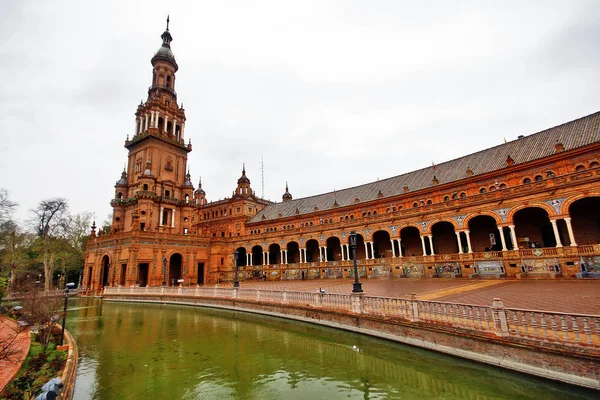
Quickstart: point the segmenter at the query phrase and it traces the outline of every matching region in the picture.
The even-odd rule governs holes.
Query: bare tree
[[[17,206],[17,203],[10,201],[8,197],[8,191],[5,189],[0,189],[0,223],[3,223],[7,221],[12,220],[12,215]]]
[[[62,198],[53,199],[41,201],[39,205],[31,211],[33,215],[31,222],[36,228],[36,232],[42,243],[42,261],[45,277],[45,290],[49,290],[52,280],[52,276],[55,267],[57,239],[61,237],[68,229],[68,204],[66,199]]]

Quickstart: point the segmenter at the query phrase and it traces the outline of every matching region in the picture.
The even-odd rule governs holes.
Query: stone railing
[[[456,303],[418,300],[414,293],[407,299],[315,292],[298,292],[256,289],[189,287],[110,287],[104,289],[104,295],[108,297],[157,298],[178,302],[184,302],[190,298],[223,299],[270,304],[280,306],[291,306],[312,309],[332,310],[349,314],[371,316],[397,320],[415,324],[435,326],[443,328],[458,329],[476,334],[489,335],[517,342],[530,341],[571,346],[584,346],[600,351],[600,315],[591,315],[510,308],[505,307],[500,299],[494,299],[493,306],[484,306]]]

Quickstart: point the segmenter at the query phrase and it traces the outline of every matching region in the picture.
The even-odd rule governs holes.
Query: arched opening
[[[120,200],[124,199],[123,198],[123,195],[120,191],[117,195],[117,199]]]
[[[374,258],[392,258],[392,252],[390,236],[388,232],[379,230],[373,234],[373,245],[374,255],[373,253]]]
[[[441,221],[432,225],[431,231],[432,233],[433,249],[436,254],[453,254],[458,253],[458,245],[453,224],[446,221]]]
[[[157,84],[157,76],[156,72],[153,72],[153,77],[152,81],[153,86],[156,86]]]
[[[307,241],[306,246],[306,262],[317,262],[320,260],[319,255],[319,244],[316,239],[312,239]]]
[[[261,245],[257,245],[252,248],[252,265],[263,265],[263,253]]]
[[[237,266],[247,266],[247,253],[245,248],[244,247],[240,247],[235,250],[238,252]]]
[[[357,233],[356,236],[356,243],[357,241],[356,250],[356,258],[357,260],[366,259],[365,246],[365,241],[363,236],[359,233]],[[352,249],[350,245],[348,245],[349,253],[349,260],[353,260],[352,251]],[[350,243],[350,239],[348,236],[348,244]]]
[[[109,257],[106,255],[102,257],[101,262],[101,274],[99,284],[100,282],[100,286],[104,287],[109,286],[110,278],[110,262]]]
[[[326,247],[327,261],[342,261],[341,248],[341,242],[339,238],[335,237],[331,237],[326,240]]]
[[[144,184],[143,186],[143,190],[146,191],[148,191],[149,187],[148,188],[148,184]]]
[[[161,132],[164,130],[164,119],[161,117],[159,117],[158,120],[157,129],[158,127],[160,133]]]
[[[172,125],[173,125],[171,121],[168,121],[167,124],[167,134],[170,136],[172,133]]]
[[[171,88],[171,77],[172,76],[168,75],[166,81],[166,86],[167,88]]]
[[[590,197],[580,199],[571,204],[569,208],[569,213],[572,219],[572,227],[576,243],[581,245],[584,244],[595,244],[600,243],[600,197]],[[568,244],[563,241],[562,244]]]
[[[269,246],[268,264],[270,265],[274,265],[281,264],[281,248],[279,244],[275,243]]]
[[[176,138],[178,141],[181,140],[181,127],[180,125],[176,125],[175,130],[176,134]]]
[[[167,285],[174,286],[180,285],[179,284],[178,280],[182,279],[182,257],[179,253],[175,253],[170,257],[169,264],[169,269],[168,276]]]
[[[186,194],[184,198],[185,200],[186,205],[188,202],[189,204],[189,194]]]
[[[557,244],[548,214],[544,209],[536,207],[528,207],[520,210],[516,212],[513,218],[514,222],[518,245],[520,249],[535,247],[553,247]]]
[[[423,255],[422,243],[421,242],[419,229],[415,227],[409,226],[404,228],[400,232],[401,246],[402,254],[409,256],[419,256]]]
[[[287,245],[287,263],[289,264],[294,263],[298,263],[300,262],[300,258],[299,245],[297,242],[289,242]]]
[[[486,215],[480,215],[471,219],[468,224],[470,235],[472,250],[476,252],[487,251],[491,250],[498,251],[502,250],[502,245],[499,230],[496,221],[493,217]],[[506,241],[507,249],[512,249],[512,245],[510,237],[510,231],[507,227],[504,233],[504,237]],[[466,236],[461,236],[461,240],[463,247],[463,252],[465,252],[466,244]]]

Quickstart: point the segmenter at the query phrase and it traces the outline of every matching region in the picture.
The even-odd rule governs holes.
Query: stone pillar
[[[155,119],[155,111],[151,111],[150,116],[150,122],[149,124],[150,128],[153,128],[155,123],[154,121]]]
[[[395,239],[390,239],[392,252],[392,257],[394,258],[396,257],[395,246]]]
[[[502,337],[509,337],[509,331],[507,317],[505,308],[502,301],[498,298],[494,298],[492,308],[492,314],[494,322],[495,330],[495,335]]]
[[[468,230],[463,231],[465,232],[467,243],[468,248],[468,252],[469,254],[473,253],[472,247],[470,239],[470,231]]]
[[[515,229],[515,225],[509,225],[510,232],[513,245],[513,250],[518,250],[518,246],[516,234]]]
[[[344,251],[345,245],[343,244],[341,244],[341,260],[344,261],[345,261],[345,249]]]
[[[171,222],[171,227],[174,227],[175,219],[175,214],[176,210],[174,209],[172,209]]]
[[[551,219],[550,221],[552,226],[556,242],[556,247],[563,247],[562,243],[561,243],[559,234],[557,226],[557,220],[555,219]]]
[[[138,133],[140,134],[142,133],[143,125],[142,118],[141,116],[138,120],[139,126]]]
[[[136,117],[135,121],[134,134],[134,136],[137,135],[138,131],[138,127],[139,121]]]
[[[181,123],[181,135],[180,137],[183,141],[184,137],[184,131],[185,123]]]
[[[374,248],[373,243],[371,240],[369,243],[371,250],[371,258],[374,259],[375,259]]]
[[[284,250],[285,260],[285,264],[288,264],[288,250],[286,250],[288,249]]]
[[[149,115],[147,114],[145,114],[145,124],[144,131],[147,131],[148,129],[149,119]]]
[[[420,235],[420,237],[422,244],[422,249],[424,257],[426,254],[427,256],[425,242],[424,238],[425,237]]]
[[[164,125],[163,129],[164,128],[163,130],[166,134],[167,132],[167,125],[168,117],[169,116],[165,115],[164,120]]]
[[[319,246],[319,262],[322,262],[323,261],[322,250],[322,246]]]
[[[365,250],[365,259],[369,259],[368,247],[367,242],[364,242]]]
[[[435,255],[434,249],[433,246],[433,242],[432,235],[428,235],[427,238],[428,236],[430,246],[431,254],[431,255]]]
[[[456,231],[455,233],[457,238],[458,248],[459,249],[458,253],[461,254],[463,253],[462,248],[462,244],[460,234],[460,232]]]
[[[577,246],[577,244],[575,241],[574,235],[571,223],[571,218],[569,217],[565,217],[567,218],[564,218],[566,224],[570,242],[570,246]]]
[[[157,111],[156,110],[155,123],[154,127],[157,128],[158,128],[158,121],[160,113],[161,112]]]
[[[172,135],[175,136],[176,132],[176,124],[177,120],[175,118],[173,121]]]
[[[399,238],[397,239],[398,243],[399,251],[399,256],[400,258],[403,257],[402,249],[401,244],[401,238]]]
[[[502,246],[502,251],[507,251],[506,243],[504,235],[503,228],[502,226],[501,226],[497,228],[499,228],[499,232]]]
[[[162,226],[164,221],[163,222],[163,217],[164,207],[162,207],[160,208],[159,225]]]

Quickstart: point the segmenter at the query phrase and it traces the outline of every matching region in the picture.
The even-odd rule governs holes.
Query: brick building
[[[200,182],[195,189],[186,163],[193,146],[185,140],[185,109],[178,105],[175,85],[178,66],[170,46],[172,40],[167,23],[162,45],[152,59],[153,72],[147,100],[137,107],[135,132],[124,141],[129,152],[127,166],[115,186],[111,232],[92,232],[85,260],[83,284],[91,289],[120,285],[191,285],[228,281],[234,278],[234,251],[238,252],[239,279],[321,279],[353,276],[349,232],[357,232],[359,272],[362,277],[413,278],[575,278],[600,276],[600,112],[469,155],[445,163],[360,186],[294,200],[286,186],[281,202],[275,203],[256,197],[244,167],[232,197],[209,203]]]

